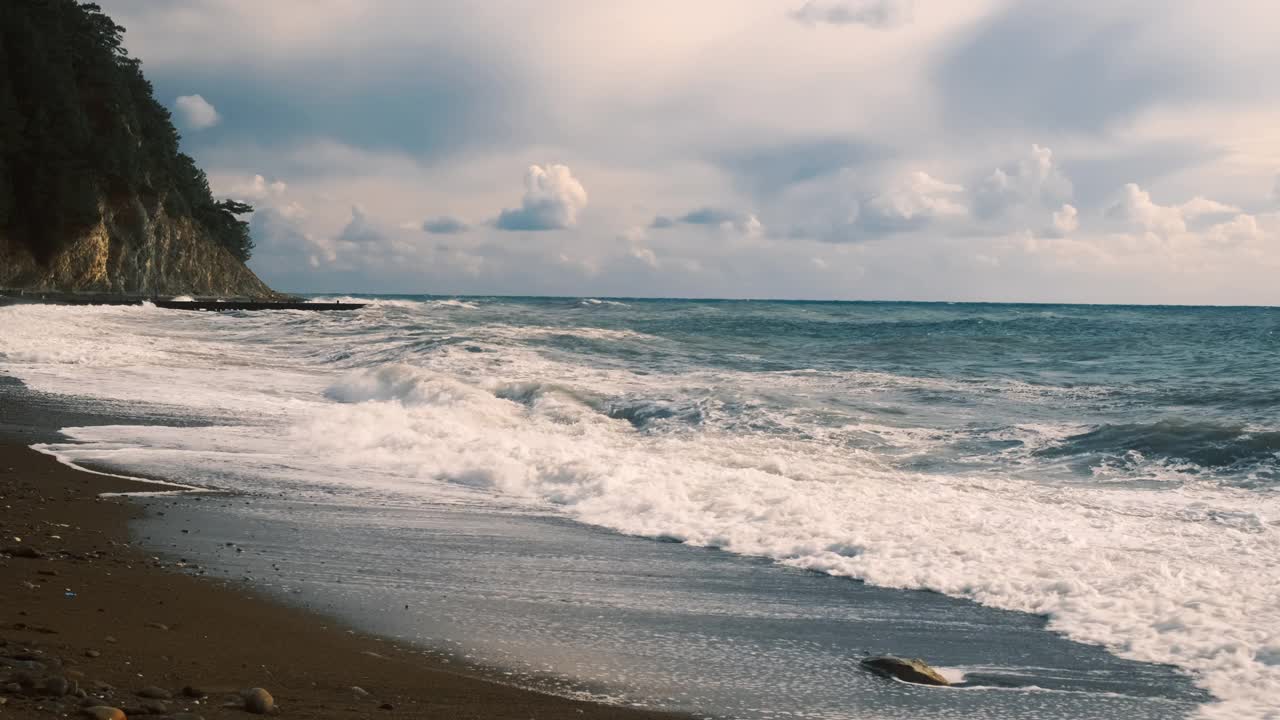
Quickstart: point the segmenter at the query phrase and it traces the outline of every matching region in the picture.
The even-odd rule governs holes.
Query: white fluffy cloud
[[[1161,205],[1153,200],[1149,192],[1131,182],[1123,187],[1120,199],[1109,209],[1108,214],[1112,217],[1125,221],[1136,228],[1163,236],[1185,234],[1188,230],[1188,223],[1201,217],[1229,215],[1241,212],[1238,208],[1199,196],[1179,205]]]
[[[262,174],[256,174],[249,178],[233,181],[221,194],[227,197],[240,200],[258,201],[258,202],[280,198],[287,192],[288,185],[280,180],[268,181]]]
[[[1066,236],[1076,231],[1079,227],[1079,214],[1077,208],[1069,204],[1064,203],[1060,209],[1055,211],[1052,216],[1052,227],[1053,233],[1059,236]]]
[[[588,200],[587,192],[579,181],[573,177],[569,167],[557,163],[545,166],[531,165],[525,175],[525,192],[520,208],[503,210],[496,220],[494,225],[499,229],[517,231],[523,230],[534,231],[564,229],[576,225],[579,212],[586,207]]]
[[[982,216],[995,216],[1005,212],[1016,206],[1029,204],[1051,206],[1071,198],[1073,189],[1071,183],[1055,164],[1052,150],[1034,143],[1027,154],[1013,163],[996,169],[985,178],[975,194],[975,211]]]
[[[922,171],[915,171],[906,175],[884,192],[873,197],[863,205],[862,218],[863,224],[875,228],[891,230],[918,226],[935,219],[963,217],[969,213],[963,202],[963,186],[942,181]]]
[[[176,97],[175,105],[180,123],[184,128],[197,131],[209,128],[219,124],[221,117],[215,107],[198,94]]]

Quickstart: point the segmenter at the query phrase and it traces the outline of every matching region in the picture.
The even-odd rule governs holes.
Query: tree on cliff
[[[67,0],[0,0],[0,233],[25,246],[42,262],[54,256],[68,241],[101,218],[100,203],[124,213],[136,197],[148,214],[164,209],[169,215],[190,217],[239,260],[248,260],[253,248],[247,223],[237,217],[253,210],[248,204],[213,199],[205,173],[179,149],[180,138],[167,109],[154,99],[152,85],[144,78],[139,61],[128,56],[122,44],[123,30],[93,4]]]

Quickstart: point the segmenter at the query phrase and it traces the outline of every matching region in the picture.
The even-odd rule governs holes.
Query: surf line
[[[79,471],[100,476],[109,477],[145,484],[162,486],[174,489],[153,491],[109,492],[99,493],[99,497],[154,497],[197,493],[216,494],[225,494],[225,492],[204,487],[101,471],[78,465],[66,455],[58,452],[49,444],[39,443],[28,446],[33,450],[51,456],[60,463]]]

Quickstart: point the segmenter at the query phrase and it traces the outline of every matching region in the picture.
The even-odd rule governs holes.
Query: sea
[[[17,305],[0,308],[0,371],[41,395],[63,397],[117,420],[62,428],[62,439],[37,448],[96,471],[167,480],[200,490],[146,499],[158,508],[134,530],[156,552],[515,684],[602,701],[740,718],[1201,718],[1280,719],[1280,308],[499,297],[324,296],[365,307],[337,312],[192,312],[152,307]],[[915,686],[867,674],[858,661],[874,653],[923,657],[958,683],[950,689]]]

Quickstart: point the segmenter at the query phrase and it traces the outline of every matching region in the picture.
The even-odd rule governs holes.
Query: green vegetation
[[[247,223],[237,217],[253,210],[249,205],[232,201],[215,202],[205,174],[190,157],[179,151],[180,139],[167,109],[155,100],[151,84],[143,76],[139,61],[128,56],[121,43],[124,30],[93,4],[67,0],[0,0],[0,234],[28,247],[42,263],[54,256],[65,243],[100,220],[100,202],[126,217],[136,198],[150,215],[162,208],[173,217],[189,216],[237,258],[247,260],[253,248]]]

